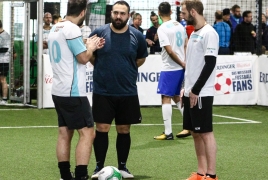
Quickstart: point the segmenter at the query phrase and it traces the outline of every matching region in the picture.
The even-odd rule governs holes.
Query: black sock
[[[216,173],[215,175],[207,174],[205,175],[208,176],[212,178],[216,178]]]
[[[81,180],[83,176],[84,177],[87,177],[88,173],[87,169],[87,165],[78,165],[77,167],[76,165],[75,172],[75,179],[77,180]]]
[[[96,130],[96,136],[94,140],[93,147],[94,145],[94,151],[96,159],[96,166],[100,169],[102,169],[104,167],[104,163],[105,161],[106,155],[108,148],[109,141],[108,136],[108,132],[100,132]]]
[[[117,136],[116,147],[117,151],[118,163],[118,169],[121,170],[125,168],[129,153],[130,149],[131,142],[130,133],[126,134],[122,134],[118,133]]]
[[[8,99],[3,97],[2,100],[4,101],[8,101],[6,100]]]
[[[58,166],[60,170],[61,178],[64,180],[71,180],[72,178],[72,176],[70,170],[70,163],[69,161],[66,161],[62,162],[58,162]]]
[[[205,175],[203,174],[197,173],[198,175],[203,176]]]

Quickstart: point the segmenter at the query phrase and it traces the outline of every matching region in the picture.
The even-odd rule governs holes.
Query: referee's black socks
[[[105,162],[106,155],[108,148],[109,141],[108,136],[108,132],[100,132],[96,130],[95,132],[96,134],[93,145],[96,159],[96,164],[100,171],[104,166],[104,162]]]
[[[118,162],[118,166],[119,170],[121,170],[125,169],[126,164],[128,157],[130,149],[131,142],[130,133],[124,134],[122,134],[118,133],[117,136],[116,146],[117,152]]]

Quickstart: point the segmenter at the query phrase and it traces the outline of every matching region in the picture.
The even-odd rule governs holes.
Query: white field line
[[[263,123],[261,122],[252,120],[248,120],[246,119],[233,117],[227,116],[217,115],[213,114],[213,116],[224,118],[230,119],[239,120],[238,122],[215,122],[212,124],[246,124],[259,123]],[[59,126],[13,126],[15,127],[9,126],[10,127],[6,126],[8,127],[0,127],[0,129],[22,129],[29,128],[27,129],[32,128],[56,128]],[[161,126],[164,124],[134,124],[136,125],[132,125],[135,126]],[[176,124],[171,124],[174,125],[182,125],[182,123],[178,123]],[[114,125],[113,125],[111,126],[116,126]]]
[[[229,116],[225,116],[213,114],[213,116],[218,117],[229,119],[237,120],[250,123],[262,123],[259,121],[251,120],[240,118],[233,117]]]

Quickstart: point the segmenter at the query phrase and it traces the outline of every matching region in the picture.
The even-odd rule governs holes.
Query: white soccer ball
[[[122,180],[122,176],[120,172],[116,167],[111,166],[107,166],[100,170],[98,177],[98,180]]]
[[[232,79],[230,75],[226,73],[219,73],[218,75],[217,73],[215,80],[215,84],[214,86],[216,94],[230,94],[232,91]]]

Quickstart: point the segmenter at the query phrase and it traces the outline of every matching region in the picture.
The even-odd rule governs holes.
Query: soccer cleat
[[[173,140],[174,138],[172,133],[171,133],[168,135],[167,135],[163,132],[161,135],[153,137],[155,138],[153,139],[160,140]]]
[[[188,130],[184,130],[180,132],[175,136],[178,138],[182,138],[186,137],[191,136],[191,132]]]
[[[218,180],[218,177],[214,178],[212,178],[208,176],[204,179],[207,180]]]
[[[194,172],[190,175],[191,176],[186,179],[187,180],[206,180],[206,176],[202,176],[198,174],[195,172]]]
[[[99,173],[101,169],[98,167],[97,166],[93,173],[91,177],[91,179],[98,179]]]
[[[6,105],[7,103],[7,101],[3,100],[1,100],[0,103],[0,105]]]
[[[127,168],[123,168],[125,169],[120,170],[120,172],[123,178],[126,179],[133,179],[134,177],[135,176],[131,174]]]

